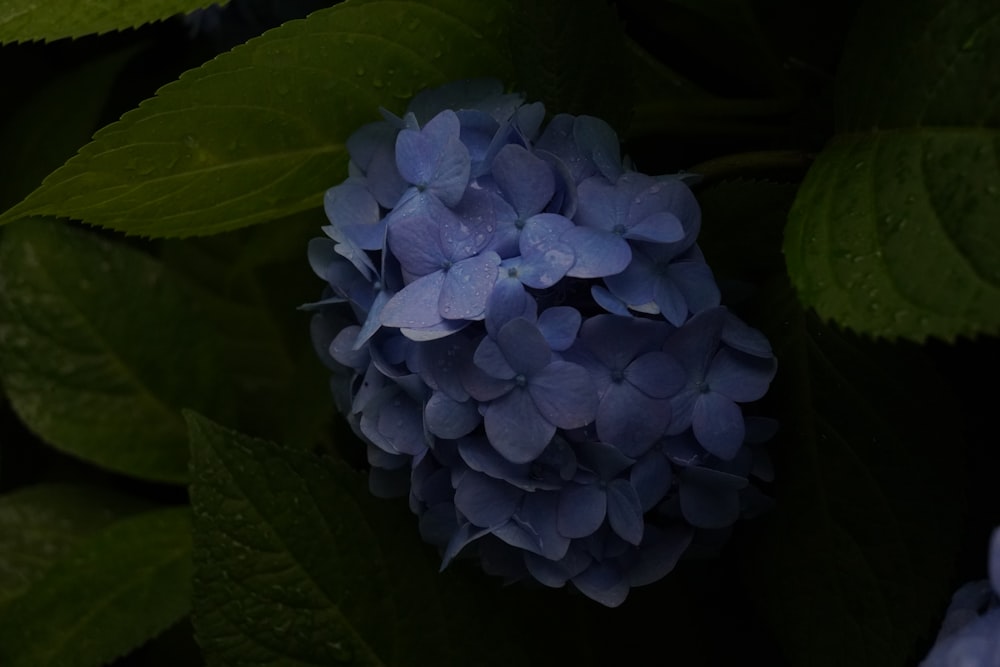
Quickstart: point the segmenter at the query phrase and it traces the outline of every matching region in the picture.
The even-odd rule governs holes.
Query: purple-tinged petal
[[[492,378],[503,380],[511,380],[517,375],[517,371],[510,365],[498,344],[491,338],[487,337],[482,339],[473,356],[473,361],[476,366]]]
[[[587,227],[574,227],[563,234],[560,239],[572,248],[576,258],[574,265],[566,274],[572,277],[585,278],[594,278],[610,276],[621,272],[627,267],[632,257],[632,252],[627,241],[615,234]]]
[[[460,402],[453,399],[441,392],[435,392],[428,401],[424,408],[425,425],[430,432],[439,438],[456,439],[469,434],[481,423],[481,416],[478,410],[478,404],[474,401],[466,401]]]
[[[453,535],[447,546],[443,555],[440,570],[443,571],[450,563],[466,546],[491,532],[488,528],[477,528],[468,523],[461,525]]]
[[[475,525],[485,527],[494,527],[507,521],[513,514],[522,499],[524,492],[502,481],[477,473],[471,472],[463,476],[456,489],[454,502],[457,510]]]
[[[408,182],[432,193],[448,206],[454,206],[461,198],[470,177],[471,164],[468,150],[460,140],[460,122],[454,111],[446,110],[433,117],[420,131],[407,129],[400,132],[396,140],[396,162],[400,173]]]
[[[382,405],[379,410],[377,426],[379,433],[383,435],[389,444],[396,452],[405,454],[416,455],[424,451],[428,447],[424,435],[424,427],[422,410],[416,402],[406,398],[401,394]]]
[[[413,276],[422,276],[437,272],[447,266],[449,260],[442,248],[439,223],[429,215],[421,214],[403,216],[389,225],[388,232],[388,245],[392,254],[399,262],[406,274]]]
[[[611,383],[601,398],[596,418],[597,433],[602,442],[614,445],[627,456],[635,458],[642,455],[662,436],[670,418],[670,406],[668,401],[660,399],[652,399],[626,383]]]
[[[689,311],[695,313],[718,306],[720,302],[721,295],[710,268],[705,262],[691,261],[671,262],[666,269],[674,290],[678,292],[683,298]]]
[[[572,579],[573,584],[586,596],[608,607],[614,608],[620,606],[626,599],[630,588],[629,583],[615,567],[609,564],[595,562],[585,571]]]
[[[693,433],[700,444],[708,451],[723,460],[731,460],[743,444],[745,431],[742,413],[738,405],[724,396],[713,391],[701,395],[695,404],[692,422]]]
[[[445,277],[445,271],[439,271],[422,277],[406,286],[390,298],[383,308],[380,317],[383,326],[390,327],[419,329],[432,326],[442,321],[438,306]]]
[[[637,545],[641,542],[644,528],[643,511],[639,497],[636,491],[629,482],[621,479],[614,479],[607,485],[607,512],[609,524],[616,534],[629,543]]]
[[[625,303],[605,288],[595,284],[591,289],[591,294],[597,304],[610,313],[621,316],[632,317]]]
[[[597,412],[598,398],[590,374],[580,365],[562,361],[556,361],[551,363],[530,378],[528,385],[528,391],[539,413],[552,424],[561,428],[569,429],[582,427],[594,420]]]
[[[765,395],[776,371],[776,361],[773,357],[766,359],[746,354],[723,347],[715,356],[706,376],[706,380],[713,393],[717,392],[737,402],[747,402],[759,399]]]
[[[681,390],[685,383],[686,377],[683,369],[677,361],[671,356],[659,351],[654,351],[643,354],[630,363],[624,370],[624,378],[632,385],[647,395],[653,398],[670,398]]]
[[[541,416],[530,395],[526,390],[516,387],[506,394],[489,403],[484,416],[485,428],[488,439],[498,452],[513,463],[524,463],[536,459],[550,442],[556,431],[556,426]]]
[[[551,169],[547,163],[523,147],[515,144],[508,144],[498,152],[492,163],[492,173],[495,181],[508,202],[513,206],[519,218],[524,219],[543,210],[555,192],[555,180]]]
[[[628,212],[628,203],[627,194],[621,190],[604,178],[596,176],[581,182],[577,188],[579,209],[574,221],[580,226],[609,233],[619,228],[624,229]]]
[[[664,346],[664,351],[673,356],[686,370],[690,379],[694,381],[703,380],[710,364],[719,348],[723,323],[726,317],[726,309],[719,307],[697,313],[670,335]]]
[[[504,264],[501,264],[498,278],[487,300],[485,314],[485,325],[489,336],[495,338],[503,326],[511,320],[522,317],[534,322],[537,305],[535,299],[525,292],[524,287],[518,279],[506,276]]]
[[[469,395],[479,401],[491,401],[507,393],[517,385],[512,378],[499,378],[489,374],[473,363],[462,367],[461,374],[462,385]],[[487,364],[492,363],[487,360]]]
[[[663,317],[671,324],[678,327],[682,326],[688,318],[690,308],[683,294],[668,276],[661,275],[653,284],[653,300]]]
[[[393,295],[386,290],[378,290],[375,295],[375,298],[370,307],[367,318],[366,318],[354,344],[356,350],[366,343],[379,329],[382,325],[381,318],[381,314],[384,307]]]
[[[538,317],[537,327],[553,351],[565,351],[575,342],[582,322],[582,317],[576,309],[566,306],[547,308]]]
[[[530,552],[524,553],[524,562],[531,576],[544,585],[555,588],[559,588],[565,585],[566,581],[578,575],[589,567],[593,560],[583,549],[570,548],[565,557],[557,561],[553,561]]]
[[[341,364],[360,371],[368,366],[370,355],[367,348],[357,349],[355,342],[361,329],[357,325],[352,325],[341,330],[331,342],[328,349],[330,356]]]
[[[673,479],[672,468],[664,455],[656,450],[648,452],[633,465],[629,472],[629,482],[636,491],[643,511],[649,511],[664,498],[670,489]]]
[[[664,211],[653,214],[630,226],[624,234],[625,238],[640,241],[658,243],[668,243],[680,241],[684,238],[684,230],[679,220],[671,213]]]
[[[399,330],[405,337],[413,341],[421,342],[434,340],[446,337],[463,329],[471,322],[467,320],[442,320],[434,324],[425,327],[415,328],[403,327]]]
[[[533,323],[524,318],[515,318],[501,328],[496,338],[496,342],[510,366],[518,373],[530,377],[539,372],[548,365],[552,357],[550,348],[542,335]]]
[[[560,533],[564,536],[570,538],[582,538],[587,537],[594,533],[604,521],[607,511],[607,495],[604,490],[594,485],[587,485],[571,484],[561,490],[559,497],[557,526]]]
[[[693,388],[684,389],[670,399],[671,411],[671,420],[665,432],[668,435],[676,435],[686,430],[691,426],[696,402],[701,395],[700,390]]]
[[[444,319],[467,319],[474,320],[483,318],[487,300],[497,279],[497,272],[500,262],[500,257],[491,251],[481,255],[460,261],[445,272],[445,278],[440,292],[439,311]]]
[[[762,332],[749,326],[732,313],[727,313],[722,332],[722,341],[727,345],[744,353],[763,358],[769,358],[773,356],[771,345]]]
[[[499,454],[484,437],[474,436],[460,439],[458,443],[458,451],[463,462],[471,469],[497,479],[516,485],[517,479],[530,475],[530,464],[513,464]]]
[[[656,266],[648,256],[640,252],[633,252],[628,266],[619,274],[606,276],[605,282],[609,290],[617,297],[629,305],[638,305],[647,303],[654,300],[654,285],[662,279],[657,273]]]
[[[613,183],[623,172],[620,151],[620,143],[617,135],[610,125],[601,119],[585,115],[581,115],[576,118],[573,125],[573,135],[578,149],[583,156],[590,159],[605,178]]]
[[[551,560],[559,560],[566,556],[571,541],[559,533],[557,527],[557,512],[558,494],[553,492],[539,491],[532,493],[526,494],[521,506],[514,515],[513,520],[535,537],[537,546],[532,551]]]

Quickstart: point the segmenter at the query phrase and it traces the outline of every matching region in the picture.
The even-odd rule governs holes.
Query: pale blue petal
[[[619,273],[627,267],[632,257],[632,253],[628,242],[619,236],[608,232],[587,227],[574,227],[563,234],[560,239],[572,248],[576,258],[574,265],[566,274],[572,277],[585,278],[605,277]]]
[[[653,214],[630,226],[624,234],[625,238],[646,242],[661,243],[677,242],[684,238],[684,230],[680,222],[674,214],[665,211]]]
[[[438,310],[444,319],[463,319],[476,320],[485,318],[486,302],[492,291],[497,279],[497,272],[500,262],[499,256],[492,252],[487,253],[458,262],[445,272],[445,278],[441,289]]]
[[[388,246],[391,253],[398,261],[404,272],[412,276],[423,276],[442,270],[450,261],[442,247],[440,235],[441,228],[439,222],[429,215],[422,214],[406,215],[393,222],[388,229]]]
[[[438,308],[442,287],[445,280],[445,271],[438,271],[417,279],[392,296],[382,309],[380,319],[383,326],[390,327],[419,329],[432,326],[443,321]]]
[[[597,304],[610,313],[621,316],[632,317],[625,303],[612,294],[608,289],[598,285],[594,285],[591,289],[591,294]]]
[[[502,262],[499,272],[499,276],[487,300],[485,315],[485,326],[490,337],[496,337],[503,326],[513,319],[522,317],[534,322],[537,306],[536,301],[525,290],[522,284],[516,277],[512,278],[507,276],[505,270],[505,266]]]
[[[546,309],[538,317],[537,327],[547,342],[550,348],[555,351],[566,351],[575,341],[582,322],[582,317],[576,309],[566,306],[559,306]]]
[[[525,219],[543,210],[555,192],[555,180],[551,169],[547,163],[520,145],[508,144],[498,152],[492,163],[492,176],[506,199],[515,210],[519,218]]]
[[[573,135],[580,153],[591,160],[604,177],[613,182],[624,172],[620,155],[620,143],[617,135],[610,125],[601,119],[585,115],[576,117],[573,127]]]

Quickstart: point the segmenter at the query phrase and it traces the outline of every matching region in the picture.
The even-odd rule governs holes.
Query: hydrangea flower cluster
[[[990,541],[988,561],[989,579],[967,584],[959,589],[953,597],[935,644],[920,667],[1000,667],[1000,528],[995,528]]]
[[[484,570],[513,580],[531,579],[556,588],[568,584],[608,607],[621,604],[632,587],[652,583],[667,574],[693,542],[711,542],[764,500],[749,479],[769,479],[768,463],[757,445],[771,436],[772,422],[743,415],[741,405],[764,396],[777,364],[767,339],[720,305],[720,292],[696,242],[701,220],[698,204],[682,177],[646,175],[629,169],[612,128],[596,117],[557,115],[546,123],[544,106],[504,92],[498,81],[476,79],[417,94],[402,119],[383,111],[384,120],[362,127],[349,140],[350,178],[325,193],[326,235],[308,244],[310,266],[328,284],[311,326],[318,352],[331,368],[350,368],[351,382],[333,381],[345,415],[368,448],[371,490],[380,497],[407,493],[424,538],[441,549],[445,566],[459,554],[478,557]]]

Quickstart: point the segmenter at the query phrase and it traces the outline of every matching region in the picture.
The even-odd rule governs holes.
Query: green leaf
[[[630,119],[635,85],[630,68],[631,62],[623,26],[614,8],[604,0],[562,0],[543,2],[528,0],[514,0],[513,5],[513,19],[510,33],[512,58],[519,87],[523,88],[529,101],[543,101],[549,113],[589,114],[602,118],[620,131],[627,127]]]
[[[84,63],[56,77],[17,108],[0,129],[0,146],[4,146],[4,160],[0,162],[0,209],[5,209],[19,201],[39,185],[46,175],[58,167],[91,139],[107,100],[107,95],[126,61],[137,52],[135,48],[126,48]]]
[[[51,41],[69,37],[74,38],[93,33],[103,33],[131,28],[209,6],[212,2],[205,0],[143,0],[139,2],[122,2],[111,0],[50,0],[44,3],[33,0],[6,0],[0,10],[0,43],[23,42],[39,40]],[[225,0],[217,4],[225,4]]]
[[[64,484],[45,484],[18,489],[0,498],[0,606],[24,592],[75,545],[85,538],[103,529],[115,521],[142,508],[145,504],[104,488]]]
[[[989,0],[921,0],[900,13],[893,3],[870,3],[860,15],[843,63],[840,80],[839,133],[825,148],[808,174],[790,216],[785,245],[788,269],[800,298],[820,314],[856,331],[889,338],[902,337],[920,341],[930,336],[946,339],[1000,332],[1000,207],[1000,68],[1000,7]]]
[[[108,662],[127,653],[184,617],[190,609],[191,552],[190,511],[187,507],[152,511],[116,522],[95,536],[84,541],[53,566],[23,594],[0,612],[0,662],[7,667],[90,667]]]
[[[825,325],[799,304],[777,259],[782,224],[795,190],[779,184],[734,182],[707,189],[698,196],[703,205],[703,244],[708,262],[723,257],[726,277],[751,281],[738,306],[741,318],[768,334],[780,366],[768,396],[757,406],[761,413],[781,419],[779,435],[768,447],[775,464],[774,510],[746,528],[752,543],[741,556],[746,581],[793,665],[877,667],[906,664],[919,639],[932,636],[948,597],[963,508],[963,446],[959,413],[949,388],[920,349],[909,343],[874,343]]]
[[[232,397],[224,388],[216,338],[208,317],[178,279],[158,261],[123,244],[106,241],[95,234],[50,221],[34,219],[5,229],[0,241],[0,375],[13,409],[31,430],[58,449],[113,470],[148,479],[178,482],[186,480],[188,455],[186,429],[179,409],[196,406],[217,415],[230,414]]]
[[[527,664],[529,658],[519,650],[532,631],[511,606],[500,603],[495,592],[475,581],[458,582],[447,574],[437,574],[437,562],[417,538],[416,519],[406,513],[405,504],[372,499],[361,476],[341,463],[244,436],[189,412],[193,466],[192,498],[195,534],[195,582],[194,621],[197,637],[211,665],[332,665]],[[572,656],[574,644],[557,629],[546,628],[548,637]],[[537,628],[545,622],[526,605],[519,613]]]
[[[39,214],[69,217],[137,234],[163,236],[209,234],[273,219],[320,206],[324,191],[346,178],[346,138],[363,124],[377,119],[380,105],[399,112],[418,90],[454,79],[476,76],[507,77],[511,66],[505,52],[496,45],[506,43],[507,4],[497,2],[365,0],[347,2],[284,25],[186,74],[97,135],[95,139],[24,201],[0,217],[0,223]]]

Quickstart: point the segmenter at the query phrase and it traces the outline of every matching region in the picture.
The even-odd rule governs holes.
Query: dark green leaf
[[[195,515],[195,629],[211,665],[339,665],[528,664],[519,648],[533,629],[518,627],[523,617],[542,622],[529,605],[519,616],[497,602],[496,593],[478,582],[459,582],[437,572],[437,563],[416,535],[416,519],[406,514],[405,505],[370,498],[363,477],[336,461],[317,457],[224,429],[194,414],[189,414],[194,476],[191,492]],[[564,647],[567,639],[553,629],[547,636]],[[575,655],[575,646],[565,646],[563,653]]]
[[[921,0],[900,13],[892,2],[870,3],[860,15],[841,70],[839,133],[820,155],[806,180],[790,216],[785,246],[789,271],[801,299],[821,315],[857,331],[890,338],[903,337],[921,341],[930,336],[951,340],[958,336],[1000,332],[1000,152],[1000,6],[990,0]]]
[[[702,193],[705,258],[722,258],[726,276],[753,280],[738,309],[746,321],[769,335],[780,365],[769,395],[759,406],[761,413],[781,418],[779,435],[769,448],[776,465],[775,510],[749,529],[754,543],[744,557],[746,581],[794,665],[877,667],[905,664],[920,639],[932,634],[947,599],[962,510],[963,445],[957,409],[949,387],[919,350],[909,343],[873,343],[824,325],[802,309],[775,259],[781,241],[779,231],[795,190],[776,184],[723,183]]]
[[[158,95],[97,134],[93,141],[19,205],[0,218],[0,223],[35,214],[64,216],[137,234],[168,236],[207,234],[266,221],[319,206],[323,192],[346,177],[345,139],[361,125],[377,119],[380,105],[400,112],[411,95],[428,86],[470,76],[507,77],[510,67],[506,53],[496,45],[506,43],[507,4],[494,2],[370,0],[344,3],[283,26],[192,71],[161,90]]]
[[[21,105],[0,129],[0,146],[4,147],[4,158],[0,163],[0,209],[5,209],[18,202],[40,184],[46,175],[58,167],[90,140],[106,102],[107,94],[127,59],[135,53],[135,49],[124,49],[85,63],[58,76]]]
[[[50,41],[70,37],[128,29],[212,5],[208,0],[146,0],[124,3],[111,0],[50,0],[44,3],[33,0],[6,0],[0,9],[0,43],[22,42],[38,40]],[[228,0],[223,0],[217,4],[224,4]]]
[[[75,547],[0,613],[0,662],[7,667],[91,667],[108,662],[130,651],[184,617],[190,609],[191,547],[189,508],[152,511],[119,521]]]
[[[627,127],[630,119],[635,84],[630,68],[631,62],[623,27],[614,9],[604,0],[560,0],[545,2],[515,0],[510,36],[512,53],[518,85],[523,88],[529,100],[544,102],[549,113],[589,114],[602,118],[621,131]]]
[[[113,522],[143,507],[143,503],[106,489],[64,484],[47,484],[22,488],[0,498],[0,606],[22,593],[83,538],[103,529]]]
[[[219,348],[208,317],[178,279],[159,262],[120,243],[112,243],[86,231],[35,218],[5,229],[0,241],[0,375],[12,406],[25,423],[43,439],[63,451],[119,472],[162,481],[185,481],[188,456],[186,428],[179,411],[181,407],[199,407],[213,414],[227,415],[233,397],[220,389],[223,370],[217,360]]]

